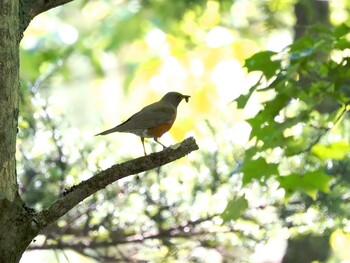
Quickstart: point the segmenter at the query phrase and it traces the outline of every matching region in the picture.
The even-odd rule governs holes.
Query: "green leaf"
[[[345,38],[340,38],[340,39],[334,42],[334,48],[340,49],[343,50],[349,48],[350,48],[350,41],[344,37]]]
[[[281,73],[279,73],[275,76],[277,77],[266,87],[258,90],[260,91],[264,91],[273,89],[278,90],[285,87],[285,85],[288,80],[286,75]]]
[[[263,51],[258,53],[257,53],[250,57],[250,58],[246,59],[244,67],[245,66],[248,70],[249,72],[254,71],[259,71],[263,72],[263,73],[267,79],[269,79],[274,76],[277,70],[281,67],[281,63],[280,60],[273,60],[272,57],[278,53],[271,51]]]
[[[290,51],[291,53],[303,51],[302,50],[312,47],[315,43],[315,40],[309,35],[305,35],[297,40],[292,44],[288,47],[290,47]]]
[[[222,220],[223,218],[223,223],[229,222],[231,220],[237,220],[245,211],[248,207],[248,202],[245,197],[246,196],[242,196],[240,197],[229,201],[224,211],[221,215]]]
[[[335,38],[339,38],[344,36],[348,34],[350,31],[350,27],[345,24],[342,24],[335,28],[335,29],[333,33],[333,35]]]
[[[248,101],[252,94],[257,88],[260,84],[261,83],[261,79],[253,86],[252,86],[247,94],[239,96],[235,101],[236,101],[238,109],[243,109]]]
[[[273,122],[269,122],[271,123],[264,124],[260,129],[256,129],[252,130],[251,134],[251,138],[256,137],[259,141],[263,142],[263,144],[258,146],[260,150],[264,150],[277,147],[284,147],[285,143],[285,141],[284,143],[285,138],[283,135],[283,127],[281,124]]]
[[[290,48],[290,56],[291,62],[295,63],[306,58],[315,53],[314,52],[315,41],[311,36],[307,35],[299,39],[289,46]]]
[[[308,172],[304,174],[293,174],[286,176],[281,176],[276,179],[280,182],[280,187],[286,189],[286,198],[287,198],[296,191],[300,191],[308,195],[315,200],[317,196],[317,192],[320,191],[327,193],[330,191],[329,187],[329,183],[332,178],[323,172],[321,171],[316,171],[312,172]]]
[[[316,144],[312,149],[312,153],[318,157],[322,159],[327,159],[342,160],[346,155],[350,153],[350,144],[347,142],[343,141],[339,141],[328,145]]]
[[[260,180],[264,177],[269,177],[272,175],[278,174],[278,166],[277,164],[267,163],[265,159],[262,157],[257,158],[259,159],[253,160],[246,160],[243,165],[241,169],[241,171],[243,174],[243,184],[245,185],[250,182],[254,179]]]
[[[291,53],[290,59],[293,61],[302,59],[308,57],[314,53],[314,49],[313,47],[309,47],[305,49],[298,52]]]
[[[288,101],[290,97],[280,92],[273,100],[269,101],[264,104],[264,109],[260,112],[253,118],[246,121],[251,125],[252,129],[250,135],[250,139],[255,137],[259,140],[263,141],[265,148],[269,148],[283,144],[284,144],[283,140],[284,140],[283,132],[286,127],[282,123],[278,123],[274,121],[274,117],[278,115],[281,110],[286,106]]]

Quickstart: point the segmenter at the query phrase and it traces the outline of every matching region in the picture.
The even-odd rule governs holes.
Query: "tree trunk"
[[[17,190],[15,163],[16,141],[16,136],[18,113],[18,99],[19,73],[19,57],[18,16],[18,1],[0,1],[0,15],[3,20],[0,24],[0,55],[1,59],[0,64],[1,75],[0,82],[0,165],[0,199],[6,199],[11,202],[14,201]]]
[[[309,262],[319,260],[323,261],[328,258],[330,247],[329,249],[328,241],[329,237],[311,237],[312,242],[309,242],[310,236],[301,236],[303,235],[290,239],[288,246],[282,262],[284,263],[301,262]],[[293,39],[296,41],[305,35],[309,27],[316,24],[321,24],[325,26],[330,26],[329,15],[329,1],[319,1],[299,0],[295,5],[294,10],[296,21],[294,29],[295,34]],[[329,107],[334,109],[334,105],[338,104],[332,97],[331,101],[323,100],[317,106],[319,109]],[[299,77],[299,86],[304,89],[310,87],[314,79],[304,78],[306,77]],[[328,58],[328,54],[319,53],[318,58],[320,62]],[[299,252],[301,247],[306,253]],[[325,105],[324,102],[332,104],[330,106]],[[327,239],[326,243],[324,239]]]
[[[1,56],[0,67],[1,74],[0,83],[0,210],[0,262],[10,263],[19,261],[22,254],[31,241],[35,234],[24,216],[29,213],[22,204],[22,202],[18,195],[18,185],[16,179],[16,162],[15,158],[16,148],[16,141],[18,114],[19,63],[19,41],[20,37],[19,26],[19,1],[6,1],[0,1],[0,16],[2,20],[0,24],[0,58]]]
[[[329,25],[329,1],[317,1],[303,0],[299,0],[295,5],[294,10],[296,21],[294,28],[295,35],[294,36],[294,41],[305,35],[308,27],[317,23],[323,24],[325,25]]]
[[[32,216],[32,210],[26,208],[22,202],[19,196],[17,195],[12,203],[6,199],[0,200],[1,211],[0,218],[0,262],[13,263],[17,263],[26,249],[32,241],[33,238],[37,235],[39,230]]]
[[[1,74],[0,83],[0,210],[0,262],[12,263],[13,262],[19,262],[22,254],[36,234],[31,226],[29,218],[30,210],[26,209],[21,200],[18,194],[18,186],[16,176],[16,162],[15,158],[16,148],[16,141],[18,114],[19,65],[19,42],[20,38],[19,21],[19,1],[5,0],[0,2],[0,16],[2,20],[0,24],[0,70]]]

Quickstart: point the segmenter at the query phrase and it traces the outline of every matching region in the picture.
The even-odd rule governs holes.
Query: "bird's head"
[[[163,96],[162,101],[170,102],[172,104],[176,107],[178,106],[180,102],[184,99],[187,103],[190,97],[189,95],[182,95],[181,93],[175,92],[168,92],[167,94]]]

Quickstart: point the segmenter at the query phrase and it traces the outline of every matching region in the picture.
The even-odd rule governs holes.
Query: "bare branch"
[[[233,228],[229,228],[214,232],[207,230],[202,230],[186,232],[181,232],[173,233],[167,232],[157,233],[144,237],[140,235],[139,236],[129,240],[125,239],[117,240],[106,240],[95,242],[83,242],[79,241],[70,243],[60,243],[56,244],[54,243],[50,244],[36,245],[32,245],[27,248],[27,250],[39,250],[66,249],[70,249],[78,251],[85,249],[107,248],[107,247],[133,243],[143,243],[147,240],[155,239],[162,240],[173,238],[184,238],[189,240],[195,237],[202,237],[209,236],[211,237],[216,234],[229,234],[239,232],[241,232]]]
[[[119,233],[118,238],[111,237],[105,240],[95,239],[88,240],[90,241],[64,242],[58,241],[57,243],[51,242],[45,244],[37,245],[32,244],[32,245],[28,247],[28,250],[36,250],[59,249],[65,249],[69,248],[75,250],[80,251],[87,248],[105,248],[110,246],[114,247],[120,245],[134,243],[143,243],[147,240],[155,239],[162,240],[166,240],[172,238],[188,238],[198,236],[198,237],[209,236],[213,236],[214,232],[208,230],[204,227],[201,229],[195,229],[203,223],[211,220],[219,214],[215,214],[210,216],[187,222],[186,223],[165,229],[161,231],[155,232],[147,232],[135,234],[125,235]],[[220,233],[222,234],[239,232],[239,230],[225,226],[221,229],[215,231],[215,234]]]
[[[31,5],[29,9],[29,16],[32,18],[41,13],[47,11],[51,9],[68,3],[73,1],[75,0],[36,0],[32,1],[28,1],[31,2]]]
[[[108,169],[101,172],[87,180],[82,182],[70,189],[66,195],[58,199],[48,208],[36,214],[34,220],[37,224],[39,230],[52,223],[58,219],[87,197],[104,188],[110,184],[122,178],[142,172],[147,171],[166,164],[183,157],[193,151],[199,149],[194,138],[190,137],[185,140],[181,143],[167,148],[160,152],[155,153],[119,164],[115,165]]]

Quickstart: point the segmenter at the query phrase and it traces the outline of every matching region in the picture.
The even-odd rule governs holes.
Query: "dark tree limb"
[[[73,1],[75,0],[20,0],[19,3],[20,3],[19,8],[19,17],[20,21],[19,26],[20,27],[19,34],[20,40],[23,36],[23,33],[29,24],[32,19],[39,14],[43,12],[47,11],[51,9],[68,3]]]
[[[29,1],[31,2],[31,6],[29,15],[32,17],[33,17],[43,12],[47,11],[51,9],[68,3],[74,1],[72,0],[35,0],[33,1]]]
[[[113,238],[113,234],[108,240],[91,239],[88,243],[80,240],[76,242],[75,241],[71,242],[64,243],[58,242],[51,242],[44,244],[40,245],[36,245],[32,244],[28,249],[29,250],[70,249],[80,252],[88,248],[105,248],[111,246],[115,247],[119,245],[134,243],[143,243],[147,240],[153,239],[166,240],[173,238],[188,238],[197,236],[199,237],[208,236],[212,236],[214,233],[204,227],[196,229],[198,227],[203,223],[211,220],[215,217],[220,216],[217,214],[191,221],[153,233],[146,233],[148,232],[126,235],[118,233],[117,238]],[[239,230],[225,226],[220,230],[215,231],[215,233],[230,233],[239,232]],[[189,232],[188,228],[192,229]]]
[[[36,214],[33,219],[37,223],[37,227],[39,230],[54,222],[65,214],[75,206],[86,198],[116,181],[131,175],[137,174],[141,172],[147,171],[166,164],[183,157],[193,151],[199,149],[194,138],[190,137],[185,140],[180,144],[174,145],[167,148],[160,152],[150,154],[150,155],[131,160],[120,164],[115,165],[110,168],[99,173],[87,180],[75,186],[67,192],[67,194],[53,202],[50,207]]]

